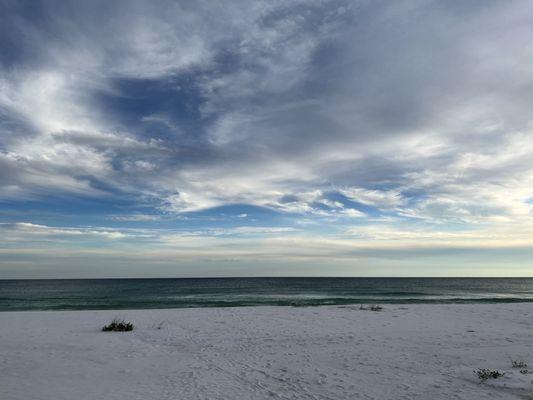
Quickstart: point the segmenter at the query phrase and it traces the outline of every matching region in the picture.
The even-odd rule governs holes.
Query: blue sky
[[[527,1],[444,2],[430,1],[105,1],[0,1],[0,277],[313,276],[533,276],[533,150],[531,108],[533,101],[533,6]]]

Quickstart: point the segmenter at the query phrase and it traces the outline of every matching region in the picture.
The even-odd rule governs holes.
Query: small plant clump
[[[102,329],[102,331],[107,332],[122,332],[133,331],[134,327],[133,323],[122,320],[117,319],[113,319],[111,323],[107,325],[105,325]]]
[[[371,305],[370,307],[366,307],[362,305],[360,305],[359,309],[362,310],[378,311],[382,311],[383,309],[383,307],[378,305]]]
[[[516,368],[527,369],[528,366],[526,362],[522,360],[512,360],[511,359],[513,368]]]
[[[488,369],[482,368],[484,369],[479,369],[475,371],[474,371],[482,382],[487,380],[490,379],[497,379],[505,375],[505,373],[495,370]]]

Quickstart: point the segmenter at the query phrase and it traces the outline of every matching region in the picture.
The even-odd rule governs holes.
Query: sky
[[[529,1],[345,1],[341,0],[271,1],[30,1],[0,0],[0,278],[183,277],[232,276],[533,276],[533,4]]]

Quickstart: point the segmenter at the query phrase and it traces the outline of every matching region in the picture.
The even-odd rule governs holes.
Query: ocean
[[[476,303],[533,302],[533,278],[200,278],[188,279],[114,279],[44,280],[0,280],[0,311],[41,310],[145,309],[150,308],[223,307],[274,305],[272,306],[305,306],[398,303]]]

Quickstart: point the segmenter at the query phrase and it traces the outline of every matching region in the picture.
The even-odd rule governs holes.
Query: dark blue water
[[[306,306],[372,303],[481,303],[504,302],[533,302],[533,278],[341,278],[223,278],[219,279],[112,279],[90,280],[0,280],[0,311],[29,310],[131,309],[154,308],[213,307],[253,306],[264,305]]]

